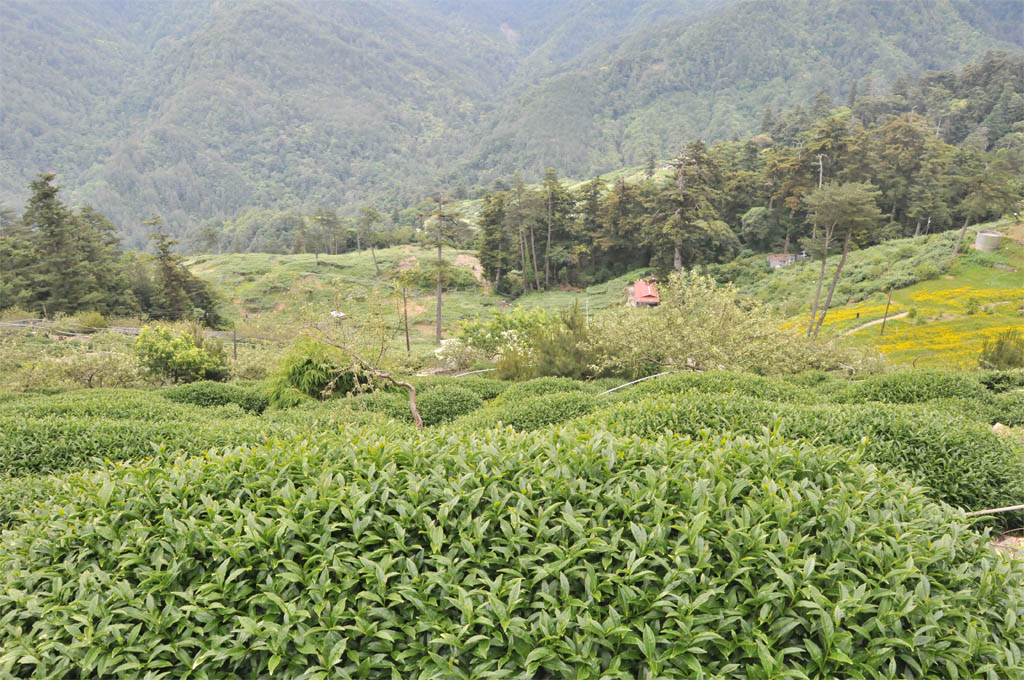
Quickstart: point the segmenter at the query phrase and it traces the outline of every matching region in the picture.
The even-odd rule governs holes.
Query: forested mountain
[[[90,203],[116,223],[129,246],[142,246],[147,236],[142,221],[159,213],[172,233],[196,232],[203,221],[228,219],[250,208],[312,212],[321,206],[349,214],[368,201],[390,212],[442,187],[473,190],[520,170],[526,180],[538,180],[549,165],[565,176],[584,176],[656,157],[671,157],[689,140],[745,136],[757,129],[765,106],[786,109],[822,90],[840,100],[857,81],[862,91],[884,87],[898,76],[963,65],[992,49],[1021,51],[1019,2],[938,0],[903,2],[680,0],[587,1],[412,0],[315,2],[299,0],[33,2],[10,0],[0,5],[0,139],[0,204],[20,211],[36,172],[55,172],[72,205]]]

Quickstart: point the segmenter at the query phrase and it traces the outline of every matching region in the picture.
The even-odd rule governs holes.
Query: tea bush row
[[[986,400],[989,396],[989,391],[974,375],[964,372],[929,370],[915,370],[898,372],[873,376],[851,384],[844,390],[834,395],[834,401],[841,403],[863,403],[869,401],[875,401],[893,403],[918,403],[932,399],[947,398],[957,398],[979,400]]]
[[[1010,440],[996,436],[988,425],[921,406],[901,406],[877,404],[849,405],[839,408],[833,405],[815,406],[775,403],[739,396],[692,392],[612,405],[580,420],[580,428],[605,428],[618,434],[652,438],[667,432],[697,437],[704,431],[756,434],[766,428],[777,428],[785,438],[863,448],[865,460],[908,474],[915,482],[929,487],[934,497],[962,508],[975,510],[1017,504],[1024,493],[1024,449]],[[1023,517],[1003,515],[1002,520],[1009,523]]]
[[[0,674],[9,677],[373,678],[536,677],[584,680],[640,678],[1018,678],[1024,673],[1024,563],[997,556],[959,512],[932,502],[919,490],[837,449],[765,437],[645,440],[561,429],[534,434],[494,431],[476,436],[440,432],[406,441],[373,430],[350,430],[330,444],[295,440],[164,464],[68,476],[53,491],[54,502],[5,534],[0,563]]]
[[[203,408],[189,403],[176,403],[163,397],[164,391],[121,389],[95,389],[91,390],[76,390],[54,395],[24,395],[18,400],[0,402],[0,415],[39,418],[54,416],[85,417],[151,422],[170,421],[185,421],[202,422],[220,419],[233,419],[239,415],[237,406],[222,408]]]
[[[711,372],[686,372],[645,381],[634,386],[617,391],[618,400],[631,400],[647,395],[680,393],[692,390],[715,394],[728,393],[745,395],[773,401],[803,403],[813,403],[820,400],[820,395],[814,390],[777,378],[768,378],[756,375],[722,371]]]
[[[57,416],[34,418],[0,416],[0,476],[17,476],[46,474],[91,466],[93,460],[138,460],[153,456],[162,447],[167,451],[184,451],[188,453],[200,453],[210,448],[258,442],[274,429],[253,418],[246,418],[241,410],[235,407],[235,419],[201,422],[169,421],[155,422]]]
[[[270,400],[266,391],[256,386],[243,386],[211,381],[201,381],[173,387],[161,391],[160,395],[166,399],[177,402],[209,407],[234,404],[249,412],[258,414],[263,412],[269,405]]]
[[[425,426],[432,426],[451,421],[460,416],[471,412],[481,407],[483,402],[473,391],[448,384],[426,389],[423,393],[417,391],[417,409]],[[413,417],[410,409],[408,393],[405,389],[397,391],[380,391],[348,398],[341,402],[354,408],[361,408],[386,414],[390,417],[403,422],[412,423]]]
[[[594,409],[598,403],[597,397],[587,392],[579,391],[565,391],[529,396],[513,402],[500,399],[484,408],[454,422],[452,427],[465,431],[471,431],[489,428],[501,424],[523,431],[534,430],[545,426],[564,422],[588,413]]]

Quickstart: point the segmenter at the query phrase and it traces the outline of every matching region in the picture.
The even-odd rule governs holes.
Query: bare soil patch
[[[463,253],[456,256],[454,263],[457,266],[461,266],[470,268],[475,278],[482,283],[484,280],[482,267],[477,257],[466,253]]]

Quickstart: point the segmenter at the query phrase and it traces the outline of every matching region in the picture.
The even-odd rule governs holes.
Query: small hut
[[[636,307],[651,307],[660,305],[660,298],[655,283],[639,280],[627,287],[627,300],[630,305]]]

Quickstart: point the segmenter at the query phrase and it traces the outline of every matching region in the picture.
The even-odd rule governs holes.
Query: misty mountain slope
[[[891,2],[683,0],[572,0],[563,3],[450,0],[299,0],[30,2],[11,0],[0,5],[0,87],[0,203],[21,210],[36,172],[55,171],[71,203],[91,203],[114,220],[133,246],[146,241],[142,220],[159,213],[175,234],[251,207],[310,210],[322,205],[350,212],[367,201],[389,208],[406,205],[441,187],[477,186],[519,170],[530,180],[552,165],[563,175],[584,176],[676,152],[685,139],[726,137],[750,131],[765,106],[786,107],[806,101],[820,89],[842,97],[854,80],[870,77],[879,87],[899,75],[962,65],[993,49],[1021,50],[1008,30],[1019,3]]]
[[[579,174],[591,174],[642,162],[648,153],[669,154],[690,138],[717,139],[750,133],[765,105],[784,107],[809,100],[821,89],[837,97],[845,96],[856,79],[871,78],[877,87],[901,75],[948,68],[979,58],[993,46],[1013,50],[1018,46],[1000,41],[988,32],[1001,12],[1011,19],[1014,7],[994,3],[984,18],[977,7],[964,19],[956,4],[947,2],[863,3],[784,0],[731,5],[715,16],[698,22],[675,22],[631,36],[598,62],[551,79],[528,91],[497,114],[471,168],[485,174],[496,161],[508,164],[495,170],[498,176],[519,167],[532,176],[551,163]]]

